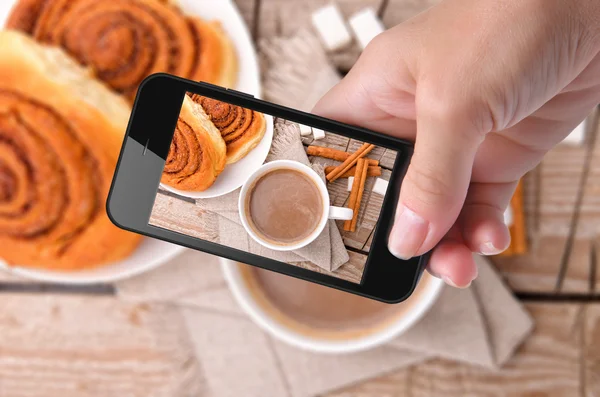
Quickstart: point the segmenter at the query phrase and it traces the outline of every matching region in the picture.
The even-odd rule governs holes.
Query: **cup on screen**
[[[329,219],[350,220],[353,216],[353,209],[331,206],[328,192],[324,181],[313,169],[297,161],[285,160],[278,160],[263,165],[249,177],[242,187],[238,204],[242,224],[250,236],[260,244],[270,249],[281,251],[291,251],[308,245],[320,235],[326,226]]]

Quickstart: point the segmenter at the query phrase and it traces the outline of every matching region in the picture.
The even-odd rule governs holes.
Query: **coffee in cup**
[[[306,246],[319,236],[327,224],[328,219],[350,220],[353,215],[353,209],[331,206],[328,192],[324,181],[313,169],[297,161],[277,160],[263,165],[249,177],[242,187],[239,198],[239,208],[242,224],[248,233],[255,241],[268,248],[281,251],[290,251]]]
[[[323,203],[318,187],[312,180],[303,173],[297,170],[289,168],[276,168],[261,175],[252,185],[246,199],[245,210],[249,225],[261,238],[275,244],[295,244],[307,238],[317,229],[323,213]]]
[[[417,306],[432,299],[432,289],[436,289],[437,280],[425,273],[412,295],[406,301],[392,305],[359,296],[255,267],[238,264],[241,275],[246,288],[262,312],[290,331],[308,338],[325,341],[335,341],[342,342],[372,336],[391,326],[404,318],[414,315]]]

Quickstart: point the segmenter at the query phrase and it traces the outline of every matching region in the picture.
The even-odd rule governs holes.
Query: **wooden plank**
[[[68,295],[48,295],[4,294],[0,300],[0,396],[9,397],[140,396],[165,396],[200,395],[203,391],[203,377],[187,335],[187,330],[178,311],[171,306],[124,303],[115,298]]]
[[[538,174],[525,179],[525,200],[528,221],[533,221],[534,225],[528,225],[530,244],[530,251],[526,255],[507,257],[496,257],[492,260],[504,274],[510,286],[517,292],[555,292],[563,258],[570,232],[584,169],[586,147],[571,147],[562,145],[555,148],[548,153],[536,171]],[[570,260],[573,264],[562,284],[568,291],[586,292],[589,275],[587,268],[589,254],[585,252],[588,246],[583,242],[575,241]],[[532,197],[532,193],[538,197]]]
[[[592,145],[591,157],[586,181],[585,182],[578,223],[576,233],[577,238],[586,242],[585,252],[575,252],[575,256],[582,256],[587,255],[586,262],[582,263],[571,259],[569,263],[569,270],[574,269],[579,272],[587,271],[591,277],[597,277],[590,284],[590,289],[598,290],[600,286],[600,279],[597,271],[594,273],[592,266],[594,259],[591,257],[595,249],[596,255],[599,251],[600,247],[600,111],[597,110],[588,120],[587,142]]]
[[[530,243],[532,239],[539,235],[540,216],[538,211],[540,194],[539,192],[541,177],[541,173],[539,167],[538,167],[528,173],[522,178],[523,182],[523,203],[525,215],[525,220],[527,231],[527,235]]]
[[[303,138],[303,144],[324,147],[332,148],[338,150],[344,151],[348,151],[349,144],[350,142],[350,138],[340,135],[332,133],[325,132],[325,138],[318,140],[314,140],[311,136]]]
[[[384,197],[372,191],[376,178],[374,177],[369,177],[365,185],[365,194],[361,203],[356,231],[354,232],[341,232],[347,246],[366,251],[370,251],[370,240],[380,215]],[[391,172],[387,170],[382,170],[382,174],[379,178],[389,181]]]
[[[152,225],[206,240],[218,242],[214,233],[208,233],[198,226],[198,221],[207,215],[194,204],[168,195],[158,193],[150,220]],[[373,223],[372,218],[375,210],[366,206],[361,206],[361,217],[359,217],[359,227],[355,233],[346,232],[342,236],[346,243],[346,239],[357,248],[363,248],[368,238],[371,229],[366,229],[370,223],[366,223],[367,226],[362,226],[363,221]],[[350,259],[348,263],[344,265],[335,272],[335,276],[355,282],[360,282],[366,261],[367,256],[349,251]],[[326,272],[312,263],[304,262],[295,265],[322,273]],[[347,179],[343,178],[337,184],[343,184],[346,191]],[[359,241],[357,236],[363,239]],[[175,218],[173,213],[178,214]],[[208,222],[214,221],[204,219]]]
[[[208,233],[198,226],[200,220],[210,216],[201,210],[193,203],[169,195],[158,193],[150,217],[149,223],[154,226],[163,228],[194,237],[210,241],[215,241],[216,236],[212,233]],[[211,220],[205,219],[206,223]]]
[[[379,161],[381,166],[385,168],[392,169],[397,156],[397,152],[393,150],[388,149],[381,147],[376,147],[366,156],[369,158],[375,159]],[[363,142],[352,139],[349,144],[347,151],[353,152],[359,149]]]
[[[530,252],[526,255],[510,257],[493,256],[492,260],[503,275],[513,291],[524,293],[554,293],[558,278],[560,261],[565,245],[566,237],[544,236],[533,241],[530,247]],[[585,273],[572,272],[564,282],[570,288],[584,288],[589,282]],[[575,253],[585,253],[581,248],[587,246],[585,242],[575,241]],[[577,258],[573,257],[573,260],[586,261],[589,255]]]
[[[370,239],[380,214],[383,203],[383,196],[371,191],[376,180],[376,177],[368,177],[365,186],[365,191],[360,208],[356,232],[343,231],[343,221],[338,221],[338,225],[346,246],[365,251],[369,251],[370,247]],[[331,183],[328,183],[328,189],[332,205],[339,206],[346,206],[349,198],[348,183],[348,178],[341,178]],[[311,156],[310,160],[313,164],[332,165],[336,165],[340,163],[333,160],[320,158]],[[391,171],[384,169],[380,178],[390,181]]]
[[[343,231],[343,222],[337,222],[346,246],[365,251],[370,250],[370,240],[381,211],[383,203],[383,196],[373,193],[372,188],[377,178],[369,177],[366,182],[364,195],[361,203],[356,232]],[[325,139],[314,141],[310,138],[306,139],[305,144],[331,148],[349,152],[353,152],[359,149],[363,142],[333,134],[326,134]],[[393,168],[397,152],[380,147],[375,147],[366,157],[378,160],[383,168],[381,178],[389,181],[392,172],[386,168]],[[346,206],[349,197],[348,182],[347,178],[341,178],[327,185],[332,204],[336,206]],[[310,156],[311,163],[325,166],[341,164],[340,162],[315,156]]]
[[[600,305],[589,305],[586,310],[585,325],[583,336],[584,342],[584,347],[583,351],[584,355],[585,370],[584,385],[583,389],[585,397],[595,397],[600,396]]]
[[[581,386],[581,353],[582,306],[578,304],[545,304],[538,303],[526,305],[535,320],[536,328],[533,334],[524,344],[503,369],[494,371],[452,361],[437,359],[378,378],[328,395],[338,397],[358,396],[362,397],[399,396],[423,397],[436,396],[455,397],[464,396],[488,396],[501,397],[532,396],[559,397],[580,395]],[[595,337],[596,346],[600,346],[600,322],[596,322],[590,333]],[[594,310],[600,313],[600,305],[595,305]],[[598,371],[593,372],[589,375],[597,377]]]
[[[565,267],[564,271],[565,276],[560,286],[560,291],[568,293],[590,293],[593,285],[590,279],[593,275],[591,268],[591,260],[592,246],[600,231],[599,227],[600,223],[600,138],[600,122],[594,113],[588,118],[587,143],[584,147],[586,151],[584,158],[586,162],[585,169],[586,173],[583,174],[581,197],[580,205],[575,210],[579,211],[576,221],[576,226],[571,232],[573,236],[572,245],[566,247]]]

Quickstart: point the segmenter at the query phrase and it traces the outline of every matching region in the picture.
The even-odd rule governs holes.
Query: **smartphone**
[[[240,262],[388,303],[398,303],[412,294],[427,264],[429,254],[404,260],[394,257],[387,248],[388,237],[392,227],[400,188],[413,151],[413,144],[403,140],[264,101],[247,94],[205,83],[194,82],[166,74],[154,74],[142,82],[138,91],[108,198],[107,211],[112,222],[120,228]]]

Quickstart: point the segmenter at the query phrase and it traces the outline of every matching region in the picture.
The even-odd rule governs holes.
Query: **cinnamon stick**
[[[368,162],[363,158],[359,158],[357,161],[356,171],[352,188],[349,200],[349,206],[353,211],[353,218],[344,222],[344,230],[352,232],[356,230],[357,221],[365,185],[368,169]]]
[[[351,153],[331,148],[316,146],[308,146],[307,150],[307,154],[311,156],[315,156],[320,157],[331,159],[342,162],[351,156]],[[374,159],[368,159],[369,165],[374,166],[379,166],[379,161]]]
[[[367,175],[368,177],[373,176],[381,176],[382,170],[381,172],[381,168],[382,167],[369,165],[367,171]],[[346,178],[351,176],[355,176],[356,169],[356,165],[350,169],[340,176],[340,178]],[[335,169],[335,166],[326,166],[325,169],[325,174],[329,173]]]
[[[364,143],[359,149],[350,156],[341,164],[337,166],[334,170],[329,173],[326,177],[329,182],[333,182],[356,164],[359,159],[367,155],[374,148],[373,144]]]

